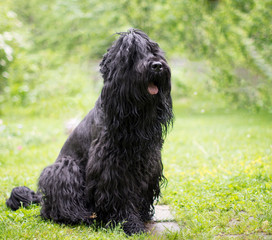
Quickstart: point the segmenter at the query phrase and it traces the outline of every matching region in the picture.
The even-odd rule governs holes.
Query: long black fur
[[[172,110],[170,69],[158,44],[148,38],[146,34],[139,30],[132,29],[124,33],[119,33],[120,37],[108,50],[100,64],[100,70],[104,80],[104,84],[101,94],[94,107],[70,135],[61,150],[55,163],[45,168],[40,175],[37,194],[25,187],[18,187],[13,190],[6,204],[14,210],[18,209],[21,205],[26,206],[33,202],[40,202],[41,196],[41,216],[46,219],[51,219],[56,222],[69,224],[84,223],[91,224],[94,220],[106,224],[113,224],[122,223],[124,231],[128,234],[139,233],[145,231],[144,223],[151,219],[154,213],[153,203],[160,195],[160,187],[164,181],[161,153],[164,138],[173,117]],[[158,89],[157,94],[151,94],[148,90],[150,84]],[[154,68],[154,63],[159,63],[160,68]]]

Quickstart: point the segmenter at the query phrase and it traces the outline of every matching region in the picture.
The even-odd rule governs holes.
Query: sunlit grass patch
[[[211,238],[219,234],[242,234],[259,232],[270,234],[272,229],[272,207],[271,203],[272,191],[272,161],[271,123],[269,117],[260,115],[253,115],[244,113],[184,115],[179,114],[175,126],[168,139],[164,151],[165,172],[169,182],[168,187],[164,193],[164,202],[169,203],[174,210],[183,230],[182,237],[187,238]]]
[[[246,113],[233,113],[193,114],[183,113],[177,106],[175,124],[166,141],[163,151],[163,157],[165,174],[168,179],[168,185],[163,191],[163,197],[159,203],[168,203],[175,213],[175,217],[181,227],[181,232],[177,235],[173,233],[165,234],[164,239],[206,239],[234,234],[272,234],[272,206],[271,202],[272,196],[272,149],[271,138],[272,132],[270,116],[264,115],[253,115]],[[62,116],[51,118],[33,118],[32,114],[17,119],[15,114],[13,117],[3,117],[3,124],[6,128],[1,130],[1,166],[0,170],[1,190],[1,222],[0,235],[6,238],[18,239],[22,238],[77,239],[122,239],[126,238],[121,230],[114,230],[96,229],[84,226],[75,227],[58,225],[47,221],[43,221],[39,216],[39,205],[13,212],[6,208],[5,201],[14,186],[25,185],[35,189],[38,176],[43,168],[54,161],[65,139],[64,124],[66,116]],[[146,239],[148,235],[143,235],[138,238],[134,236],[132,239]]]

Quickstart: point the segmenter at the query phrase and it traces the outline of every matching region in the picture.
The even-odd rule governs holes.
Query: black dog
[[[34,202],[41,202],[41,216],[46,219],[50,219],[60,223],[72,224],[84,222],[91,225],[94,221],[114,225],[121,222],[124,230],[127,234],[145,232],[145,223],[152,218],[154,211],[153,203],[160,195],[160,187],[164,181],[161,153],[164,137],[173,118],[172,109],[170,73],[170,69],[158,44],[149,39],[147,35],[139,30],[132,29],[125,33],[119,33],[120,37],[105,54],[100,65],[104,83],[101,94],[94,107],[71,134],[65,143],[55,163],[45,168],[39,179],[38,190],[36,194],[26,187],[18,187],[13,190],[7,204],[11,209],[16,210],[22,205],[26,206]]]

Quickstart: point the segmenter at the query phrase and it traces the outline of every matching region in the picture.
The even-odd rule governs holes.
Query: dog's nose
[[[157,72],[162,71],[162,63],[158,61],[154,61],[153,63],[152,61],[151,68],[152,70]]]

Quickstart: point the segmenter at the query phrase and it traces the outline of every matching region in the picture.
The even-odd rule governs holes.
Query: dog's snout
[[[158,61],[155,61],[151,63],[151,68],[152,70],[157,72],[162,71],[162,63]]]

